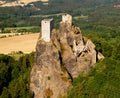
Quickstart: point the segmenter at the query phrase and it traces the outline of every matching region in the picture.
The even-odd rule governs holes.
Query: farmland
[[[0,53],[7,54],[12,52],[21,51],[25,53],[29,53],[33,51],[35,51],[35,47],[39,36],[39,33],[35,33],[33,34],[29,34],[17,36],[9,37],[5,38],[1,38],[0,41]]]

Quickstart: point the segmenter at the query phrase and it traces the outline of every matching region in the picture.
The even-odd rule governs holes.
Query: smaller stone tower
[[[53,23],[54,25],[53,19],[45,19],[41,21],[41,36],[44,41],[49,42],[51,37],[51,33],[53,28]]]
[[[63,16],[62,14],[62,22],[69,23],[70,26],[72,26],[72,16],[68,14],[64,14]]]

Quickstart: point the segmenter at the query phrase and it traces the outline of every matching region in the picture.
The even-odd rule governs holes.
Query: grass
[[[36,32],[40,32],[40,26],[31,26],[27,27],[9,27],[4,29],[3,33],[15,33],[28,32],[35,33]]]
[[[59,14],[55,14],[43,15],[33,15],[30,17],[43,17],[43,18],[55,16],[60,16],[64,14],[65,13],[57,13]]]
[[[35,28],[39,28],[39,26],[30,26],[26,27],[9,27],[5,28],[5,30],[9,30],[14,29],[18,30],[19,29],[30,29]]]
[[[44,92],[47,97],[47,98],[51,98],[49,97],[53,95],[53,91],[52,90],[48,88],[47,90],[46,88]]]
[[[82,16],[75,16],[74,19],[86,19],[84,20],[88,19],[88,16],[80,15]]]
[[[52,79],[50,78],[52,77],[48,76],[48,80]]]

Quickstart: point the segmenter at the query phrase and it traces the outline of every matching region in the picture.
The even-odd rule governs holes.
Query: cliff
[[[40,38],[36,46],[36,60],[34,65],[32,69],[30,78],[31,80],[30,87],[31,89],[34,93],[34,98],[58,98],[66,95],[68,90],[72,87],[72,80],[73,78],[78,76],[82,71],[88,71],[96,62],[96,60],[98,57],[103,59],[102,54],[96,52],[95,49],[95,45],[91,42],[93,41],[89,40],[86,43],[79,28],[74,26],[69,25],[68,23],[62,22],[60,24],[59,30],[53,30],[51,37],[51,41],[49,42],[45,42],[44,40]],[[97,55],[98,53],[99,55],[99,56]]]

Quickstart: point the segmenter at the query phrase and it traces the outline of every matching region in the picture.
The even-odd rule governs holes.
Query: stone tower
[[[51,33],[53,28],[53,23],[54,25],[53,19],[45,19],[41,21],[41,36],[44,41],[49,42],[51,37]]]
[[[72,16],[68,14],[64,14],[63,16],[62,14],[62,22],[69,23],[70,26],[72,26]]]

